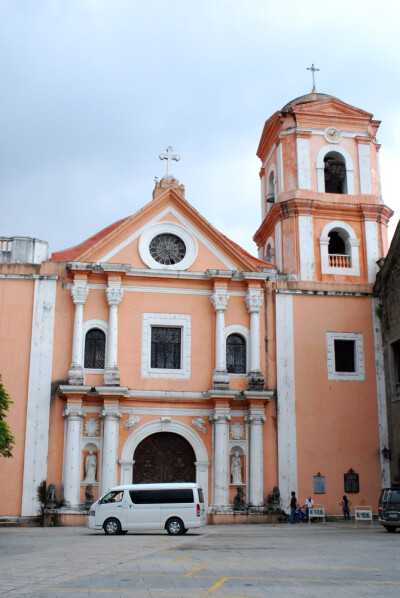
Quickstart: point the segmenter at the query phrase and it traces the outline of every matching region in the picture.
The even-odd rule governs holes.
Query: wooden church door
[[[141,442],[136,449],[134,454],[133,483],[153,483],[196,482],[196,476],[195,463],[196,459],[194,451],[188,441],[181,436],[177,434],[166,432],[161,432],[150,435]]]

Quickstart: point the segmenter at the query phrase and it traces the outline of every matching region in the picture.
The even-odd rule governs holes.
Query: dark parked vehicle
[[[398,488],[389,488],[383,489],[379,500],[378,519],[379,523],[385,527],[388,532],[395,532],[396,528],[400,526],[400,487]]]

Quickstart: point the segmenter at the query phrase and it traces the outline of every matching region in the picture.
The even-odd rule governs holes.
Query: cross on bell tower
[[[170,174],[170,169],[172,160],[176,161],[180,161],[180,156],[178,154],[174,155],[173,154],[173,150],[172,146],[168,146],[166,149],[167,154],[161,153],[159,156],[160,160],[167,160],[167,173],[165,177],[163,178],[170,179],[174,179],[174,175]]]
[[[312,62],[312,66],[311,67],[307,67],[307,70],[310,70],[312,73],[313,84],[312,93],[316,93],[315,76],[315,72],[320,70],[321,69],[316,68]]]

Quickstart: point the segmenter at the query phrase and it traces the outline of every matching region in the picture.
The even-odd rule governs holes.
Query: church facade
[[[8,420],[17,439],[13,458],[1,460],[0,516],[37,517],[43,509],[43,491],[51,485],[62,523],[79,522],[85,503],[118,483],[196,481],[205,491],[210,522],[232,521],[236,489],[241,486],[251,513],[260,514],[273,487],[279,487],[284,510],[294,489],[302,501],[310,494],[331,514],[340,514],[339,502],[343,493],[353,493],[352,503],[375,506],[381,486],[388,482],[388,464],[381,451],[387,444],[387,421],[380,324],[372,291],[378,260],[387,253],[387,223],[392,213],[381,199],[376,134],[379,123],[368,113],[329,96],[315,92],[292,101],[266,121],[259,145],[262,220],[254,239],[260,252],[256,259],[211,226],[186,200],[184,187],[170,174],[155,184],[152,200],[135,214],[113,224],[76,247],[48,255],[46,244],[35,239],[1,239],[0,287],[1,317],[0,373],[14,404]]]

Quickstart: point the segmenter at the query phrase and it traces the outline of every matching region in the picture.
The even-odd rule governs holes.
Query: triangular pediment
[[[372,118],[372,114],[348,104],[336,98],[330,98],[324,100],[295,105],[292,110],[297,114],[305,114],[303,113],[318,115],[316,114],[335,116],[342,116],[358,118],[369,120]]]
[[[79,262],[129,264],[132,268],[155,269],[170,269],[203,272],[207,270],[223,270],[258,271],[261,265],[268,267],[270,265],[253,257],[217,230],[187,202],[179,191],[173,188],[168,188],[136,213],[110,226],[74,248],[53,254],[52,259]],[[177,237],[183,241],[184,259],[180,255],[182,269],[178,263],[173,266],[155,262],[150,251],[150,244],[156,236],[165,234]]]

